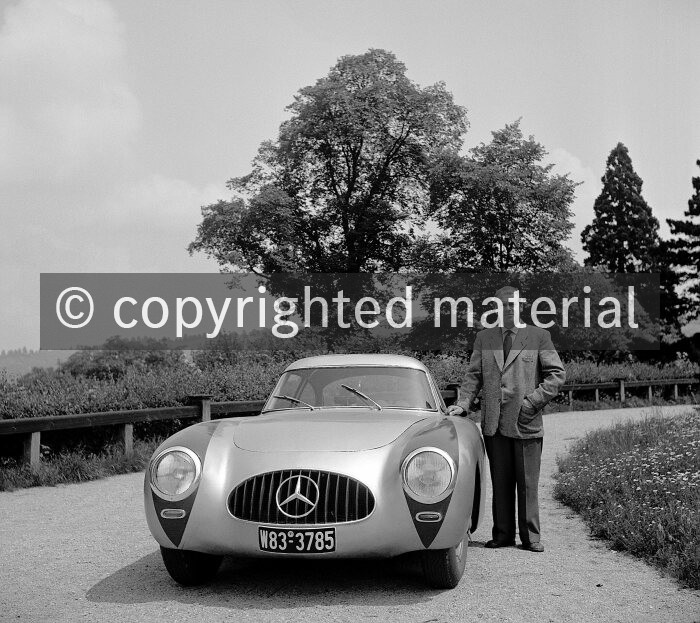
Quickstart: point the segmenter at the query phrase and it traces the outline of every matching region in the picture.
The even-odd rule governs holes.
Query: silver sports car
[[[170,575],[182,585],[201,584],[213,578],[224,556],[326,558],[388,557],[419,551],[427,583],[443,589],[456,586],[464,572],[469,534],[476,529],[484,509],[484,443],[477,425],[467,418],[448,416],[441,394],[425,365],[407,356],[374,355],[331,355],[301,359],[286,368],[259,416],[233,418],[199,423],[174,434],[157,449],[146,472],[144,493],[147,521]]]

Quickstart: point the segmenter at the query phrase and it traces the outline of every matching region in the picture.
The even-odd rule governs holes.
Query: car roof
[[[285,371],[308,368],[355,366],[400,367],[427,371],[424,365],[419,361],[411,357],[402,355],[386,354],[374,354],[337,354],[317,356],[305,358],[296,361],[289,365]]]

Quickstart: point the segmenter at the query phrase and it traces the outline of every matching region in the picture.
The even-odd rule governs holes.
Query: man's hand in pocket
[[[533,405],[526,399],[523,403],[520,410],[519,418],[523,423],[527,423],[533,419],[537,412]]]

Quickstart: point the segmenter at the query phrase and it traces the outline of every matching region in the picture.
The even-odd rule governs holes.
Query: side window
[[[434,394],[437,398],[437,410],[445,411],[447,407],[446,406],[443,398],[442,393],[436,383],[432,375],[428,374],[426,377],[428,386],[427,391],[431,398],[431,403],[433,399],[432,397]]]

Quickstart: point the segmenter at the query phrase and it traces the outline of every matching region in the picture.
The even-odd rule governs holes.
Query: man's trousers
[[[543,438],[520,439],[503,436],[498,432],[492,436],[483,436],[489,461],[493,493],[493,525],[492,538],[501,543],[509,543],[515,540],[515,502],[517,490],[518,531],[523,544],[538,543],[540,539],[540,529],[538,499],[538,489]]]

